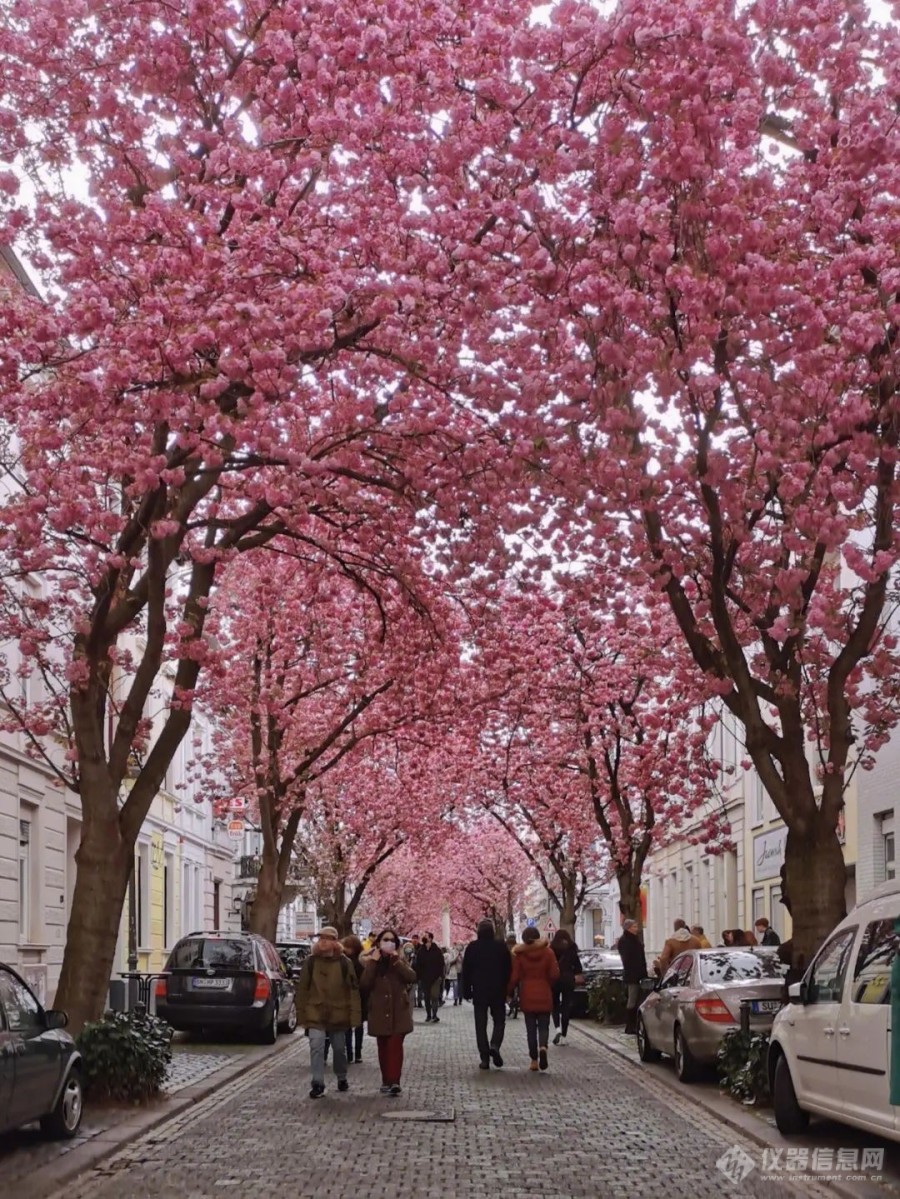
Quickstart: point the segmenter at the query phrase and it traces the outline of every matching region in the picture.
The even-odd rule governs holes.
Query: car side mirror
[[[64,1029],[68,1024],[68,1014],[63,1010],[51,1009],[45,1011],[45,1021],[47,1029]]]
[[[807,987],[805,981],[801,981],[788,986],[787,991],[789,1003],[806,1005],[807,1001]]]
[[[642,992],[647,993],[658,990],[661,979],[648,977],[641,980],[640,981],[639,985]]]

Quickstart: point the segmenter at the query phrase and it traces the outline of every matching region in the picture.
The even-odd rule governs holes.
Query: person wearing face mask
[[[368,1033],[376,1038],[382,1080],[381,1093],[395,1097],[400,1095],[405,1036],[413,1031],[413,1018],[408,986],[416,981],[416,973],[406,962],[400,950],[399,939],[393,929],[385,929],[376,936],[375,947],[361,958],[363,968],[360,985],[368,1000]]]

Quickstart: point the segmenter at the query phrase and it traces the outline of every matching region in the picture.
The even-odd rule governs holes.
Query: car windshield
[[[781,979],[786,973],[788,967],[773,954],[761,954],[740,950],[734,951],[723,950],[700,955],[701,979],[704,983],[724,983],[749,980]]]
[[[189,938],[177,945],[170,957],[167,968],[174,969],[209,968],[221,967],[229,969],[250,970],[254,969],[252,944],[249,940],[216,938]]]

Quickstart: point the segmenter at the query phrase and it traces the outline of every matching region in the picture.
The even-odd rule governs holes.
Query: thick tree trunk
[[[282,903],[283,887],[278,878],[278,862],[264,852],[261,858],[260,872],[257,879],[256,894],[250,909],[249,930],[265,937],[271,941],[275,940],[277,933],[277,922]]]
[[[122,835],[114,803],[106,821],[86,816],[80,845],[76,854],[77,869],[63,965],[54,1005],[68,1012],[70,1033],[77,1035],[85,1023],[99,1018],[106,1006],[107,990],[113,967],[121,917],[133,862],[134,846],[126,843]]]
[[[803,833],[789,829],[785,848],[784,891],[785,904],[792,917],[791,947],[794,970],[803,970],[828,935],[846,914],[845,888],[847,872],[840,843],[834,830],[813,830]]]
[[[574,879],[570,884],[567,879],[562,889],[562,896],[563,902],[560,914],[560,928],[568,933],[574,940],[575,932],[576,906],[575,890],[576,886]]]
[[[641,877],[630,864],[616,868],[616,874],[619,891],[619,909],[623,918],[636,920],[639,926],[639,934],[643,932],[641,905],[640,899]]]

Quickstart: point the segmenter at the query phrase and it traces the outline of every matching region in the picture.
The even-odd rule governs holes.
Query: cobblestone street
[[[754,1169],[735,1186],[716,1167],[717,1160],[737,1146],[758,1162],[758,1146],[575,1030],[567,1046],[552,1050],[548,1073],[528,1073],[523,1020],[509,1022],[503,1050],[505,1068],[484,1073],[477,1068],[471,1007],[443,1007],[440,1025],[418,1026],[408,1041],[401,1100],[380,1097],[374,1042],[366,1038],[364,1065],[350,1067],[350,1094],[339,1094],[329,1072],[325,1099],[310,1102],[307,1045],[300,1034],[291,1049],[128,1147],[61,1192],[68,1199],[122,1199],[131,1195],[194,1198],[248,1193],[261,1185],[299,1196],[446,1199],[626,1197],[657,1192],[669,1199],[719,1197],[724,1193],[775,1197],[828,1195],[830,1190],[813,1182],[796,1187],[764,1178]],[[431,1111],[444,1118],[436,1122],[381,1118]]]

